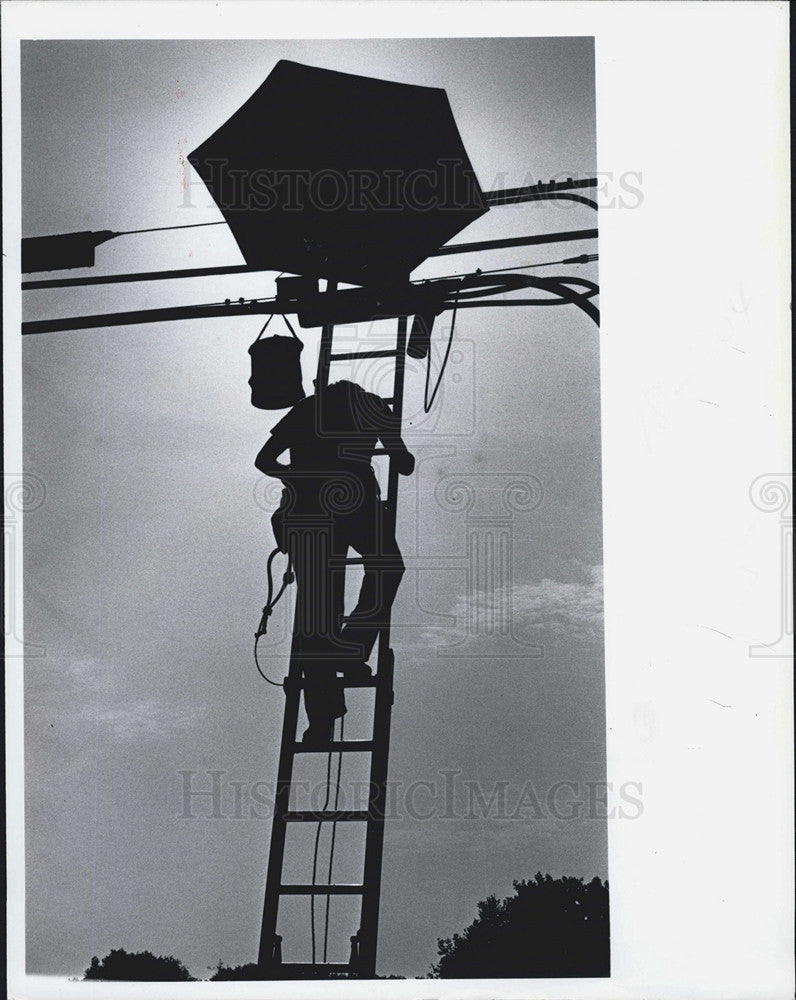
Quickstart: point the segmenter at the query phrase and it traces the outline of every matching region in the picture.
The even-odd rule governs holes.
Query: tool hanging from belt
[[[261,669],[258,658],[258,643],[260,638],[267,633],[268,621],[276,605],[282,596],[288,585],[294,581],[295,574],[292,568],[292,562],[289,556],[287,566],[282,578],[282,584],[274,596],[274,584],[272,570],[273,560],[283,549],[278,546],[270,554],[267,561],[267,599],[262,611],[261,620],[255,633],[254,656],[256,667],[263,679],[274,686],[284,687],[284,683],[271,680]]]
[[[267,561],[267,597],[258,629],[255,635],[255,639],[267,633],[267,621],[288,585],[294,581],[295,574],[292,568],[292,562],[289,556],[280,588],[275,595],[272,571],[273,559],[284,550],[277,546],[270,554]]]

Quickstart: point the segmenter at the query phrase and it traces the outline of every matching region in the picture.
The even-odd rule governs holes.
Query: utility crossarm
[[[86,329],[96,329],[113,326],[123,326],[166,322],[185,319],[196,320],[254,314],[284,314],[291,310],[271,299],[260,301],[255,300],[227,305],[222,303],[204,305],[182,306],[71,317],[48,320],[31,321],[22,323],[22,335],[30,335]]]
[[[261,272],[262,268],[246,265],[233,265],[216,268],[194,268],[155,272],[143,272],[103,276],[91,276],[76,278],[48,279],[26,281],[22,283],[22,290],[33,290],[131,282],[214,276]],[[597,239],[598,229],[587,229],[530,236],[443,246],[429,256],[444,256],[493,249],[500,249]]]
[[[222,303],[173,307],[71,317],[48,320],[29,321],[22,324],[22,335],[31,335],[116,326],[137,325],[186,319],[197,320],[247,315],[290,314],[296,311],[295,302],[280,303],[274,299],[248,300],[239,299],[235,302],[228,300]],[[479,291],[464,292],[459,303],[458,308],[474,308],[481,305],[534,305],[571,303],[580,307],[598,323],[598,318],[595,308],[584,300],[597,293],[597,286],[580,278],[544,278],[521,275],[502,275],[500,282],[492,282],[485,276],[470,275],[466,280],[488,286]],[[499,303],[485,302],[480,297],[517,289],[521,287],[533,287],[549,292],[558,297],[550,300],[506,299]],[[586,288],[585,292],[576,292],[565,286],[569,283],[578,284]],[[446,309],[453,309],[456,303],[451,299],[444,304]],[[505,284],[509,278],[513,279],[512,285]]]

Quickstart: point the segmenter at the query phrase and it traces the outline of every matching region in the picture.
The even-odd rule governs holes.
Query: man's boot
[[[310,724],[303,734],[302,741],[305,745],[325,746],[332,742],[334,733],[334,717],[322,722],[315,721]]]

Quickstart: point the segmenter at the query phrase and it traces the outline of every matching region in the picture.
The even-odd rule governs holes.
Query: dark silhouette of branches
[[[245,964],[237,967],[228,967],[219,962],[214,972],[209,981],[252,981],[257,980],[262,981],[263,977],[263,973],[256,963]]]
[[[513,882],[515,894],[500,901],[493,895],[478,903],[478,917],[461,933],[438,941],[439,963],[431,968],[433,978],[488,978],[603,977],[610,974],[608,885],[595,878],[586,884],[582,878],[565,877],[556,879],[538,872],[534,880]]]
[[[89,968],[84,971],[83,980],[109,980],[146,982],[173,981],[197,982],[180,961],[173,957],[156,956],[149,952],[129,953],[122,949],[113,949],[101,960],[94,955]],[[255,962],[234,967],[225,965],[219,960],[208,981],[262,981],[266,978],[261,968]],[[355,975],[342,972],[330,974],[328,978],[359,978]],[[402,975],[375,976],[378,979],[403,979]]]
[[[610,975],[609,924],[609,884],[595,877],[589,882],[573,877],[554,878],[537,873],[534,879],[513,882],[514,895],[500,900],[493,894],[477,904],[478,915],[464,931],[437,941],[439,962],[431,968],[430,978],[518,978],[605,977]],[[114,949],[101,960],[94,956],[84,975],[84,980],[167,981],[195,981],[183,964],[174,957],[155,956],[151,952],[129,953],[122,949]],[[262,980],[262,972],[255,963],[229,968],[219,962],[209,981]],[[341,972],[338,978],[347,978],[349,974]]]
[[[195,981],[183,964],[174,957],[155,956],[150,952],[128,953],[123,949],[113,949],[101,960],[96,956],[92,957],[90,966],[84,973],[83,980],[110,980],[155,982],[160,981]]]

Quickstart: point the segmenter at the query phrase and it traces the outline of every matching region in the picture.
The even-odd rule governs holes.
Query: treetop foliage
[[[608,884],[595,877],[586,884],[582,878],[566,877],[555,879],[539,872],[533,880],[513,881],[514,895],[501,900],[493,895],[478,903],[478,916],[463,932],[438,941],[439,962],[431,968],[433,978],[498,978],[601,977],[610,975]]]
[[[154,982],[161,981],[195,981],[183,964],[172,956],[156,956],[149,951],[129,953],[122,949],[113,949],[101,961],[97,956],[93,956],[89,968],[85,970],[83,980],[109,980]]]

